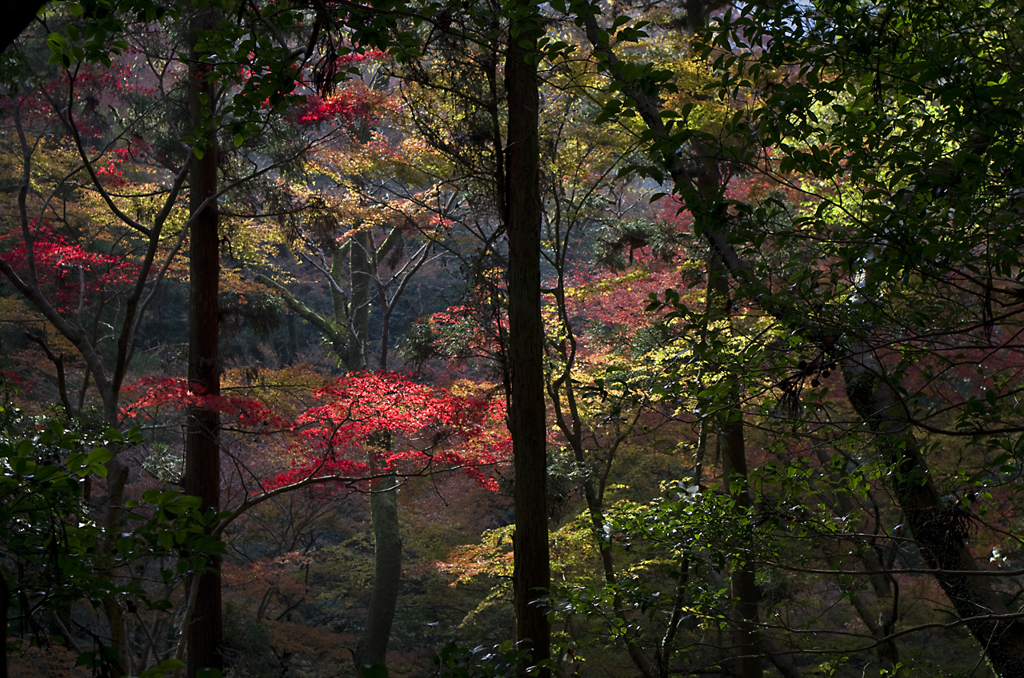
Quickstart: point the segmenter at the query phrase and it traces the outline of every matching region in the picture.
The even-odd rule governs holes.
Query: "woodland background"
[[[0,57],[0,468],[0,565],[6,656],[1,675],[382,676],[1024,676],[1022,501],[1024,325],[1024,9],[1011,0],[796,2],[520,0],[85,0],[49,3],[13,13]]]

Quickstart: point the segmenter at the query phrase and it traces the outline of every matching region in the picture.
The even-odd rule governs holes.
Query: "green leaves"
[[[91,474],[95,474],[105,478],[107,474],[104,464],[112,458],[113,454],[106,447],[97,447],[87,454],[73,453],[68,455],[66,462],[68,470],[83,478]]]
[[[126,501],[128,511],[110,533],[91,519],[91,510],[82,497],[83,477],[107,475],[105,465],[127,446],[141,440],[138,431],[123,432],[87,422],[68,423],[58,419],[27,417],[13,407],[0,407],[0,550],[5,554],[0,569],[10,588],[12,611],[30,622],[84,599],[98,606],[106,602],[143,606],[152,610],[170,609],[170,601],[151,600],[138,581],[115,578],[114,573],[140,559],[155,556],[176,558],[176,571],[165,574],[166,581],[205,569],[209,556],[224,554],[224,545],[209,534],[219,517],[214,511],[201,512],[199,499],[173,490],[145,492],[140,501]],[[117,659],[99,650],[79,656],[79,665],[95,668],[117,663]],[[140,675],[151,678],[171,672],[181,665],[173,661],[160,664]]]
[[[509,642],[494,646],[479,645],[471,650],[452,640],[439,653],[431,658],[437,668],[437,677],[442,678],[496,678],[517,675],[517,667],[521,664],[529,664],[530,654]],[[378,666],[362,668],[364,678],[386,678],[386,670],[382,676],[375,672],[368,676],[366,672],[378,671]],[[540,666],[529,666],[526,671],[527,675],[536,675]]]
[[[58,33],[51,33],[47,39],[46,43],[51,52],[49,63],[60,63],[65,69],[70,68],[72,63],[82,60],[84,56],[84,51],[81,46],[74,44],[62,35]],[[69,33],[73,41],[77,36],[77,30],[72,28]]]

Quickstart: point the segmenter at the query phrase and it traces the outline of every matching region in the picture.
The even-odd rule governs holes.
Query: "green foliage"
[[[14,609],[22,617],[25,628],[32,628],[34,611],[41,603],[51,610],[84,597],[97,601],[118,592],[118,587],[99,561],[98,546],[103,537],[101,529],[89,519],[88,508],[82,501],[82,479],[89,474],[106,475],[102,464],[112,456],[107,446],[121,445],[132,440],[115,430],[68,429],[61,421],[27,418],[17,409],[9,405],[0,407],[0,459],[4,470],[0,478],[0,543],[4,556],[1,568],[11,590]],[[24,600],[30,606],[22,610]]]
[[[527,665],[526,671],[527,675],[536,675],[540,669],[540,665],[529,665],[530,657],[528,652],[518,648],[510,641],[494,646],[478,646],[470,649],[452,641],[445,646],[440,652],[431,658],[437,668],[435,675],[439,678],[499,678],[517,675],[517,668],[521,663]]]
[[[92,517],[92,509],[82,495],[85,476],[105,477],[104,462],[142,439],[136,430],[126,433],[99,425],[68,423],[55,418],[29,417],[11,405],[0,406],[0,538],[0,570],[10,593],[10,610],[17,623],[12,632],[39,637],[45,627],[45,620],[83,599],[98,607],[105,602],[158,611],[172,608],[169,600],[151,597],[140,581],[119,576],[122,568],[145,558],[174,555],[178,568],[160,570],[165,583],[204,567],[209,554],[223,555],[223,545],[209,536],[209,527],[216,515],[199,511],[199,500],[174,491],[148,490],[139,501],[129,501],[124,523],[107,532]],[[106,647],[82,654],[79,665],[98,667],[112,663]],[[141,675],[156,676],[176,668],[166,662]]]

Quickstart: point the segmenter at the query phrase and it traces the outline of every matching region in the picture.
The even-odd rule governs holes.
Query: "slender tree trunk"
[[[386,656],[392,626],[396,611],[402,572],[402,543],[399,524],[397,500],[398,494],[398,479],[393,476],[387,476],[375,482],[370,500],[375,542],[375,557],[374,580],[365,628],[358,642],[355,658],[358,667],[368,667],[386,664]]]
[[[351,325],[349,301],[342,292],[346,266],[345,255],[350,256],[347,248],[339,247],[331,240],[330,245],[332,256],[330,273],[332,280],[330,287],[332,303],[333,327],[314,319],[315,312],[310,310],[303,317],[318,326],[327,338],[331,340],[333,348],[339,359],[349,368],[350,362],[349,347],[352,342],[350,335],[353,329]]]
[[[887,569],[880,555],[868,546],[864,555],[865,573],[869,575],[877,602],[873,605],[857,590],[849,592],[849,600],[876,641],[876,652],[882,669],[894,676],[905,676],[905,671],[899,667],[899,653],[894,640],[888,637],[893,633],[898,615],[898,595],[894,595],[895,581],[890,574],[882,572]],[[835,516],[853,516],[859,508],[845,492],[837,492],[831,507]],[[835,468],[832,455],[822,446],[816,446],[815,452],[824,469]],[[844,557],[840,556],[848,551],[844,544],[830,558],[837,569],[842,569]],[[841,473],[833,471],[826,480],[834,487],[843,487],[844,481]],[[880,533],[880,527],[876,525],[875,535]]]
[[[570,352],[570,343],[574,344],[566,310],[565,296],[560,284],[555,296],[559,314],[563,323],[563,337],[559,344],[560,357],[566,367],[559,381],[548,385],[548,393],[552,402],[556,422],[573,452],[576,463],[582,467],[588,465],[588,456],[583,442],[582,423],[571,374],[572,358],[575,348]],[[608,452],[609,459],[601,464],[604,468],[596,486],[593,478],[589,477],[582,483],[594,539],[599,551],[605,582],[613,593],[614,615],[624,623],[629,624],[624,605],[616,583],[616,574],[611,541],[604,533],[605,518],[603,508],[604,487],[618,443]],[[659,655],[657,667],[649,658],[635,638],[627,638],[625,642],[628,653],[636,666],[646,678],[658,678],[667,667]],[[568,417],[564,412],[568,408]]]
[[[756,584],[755,554],[752,547],[747,522],[752,506],[752,502],[748,487],[742,412],[739,407],[739,394],[738,384],[731,385],[730,396],[731,402],[727,412],[723,413],[719,436],[722,450],[723,478],[726,493],[734,497],[736,514],[741,522],[740,529],[744,531],[742,542],[748,547],[734,556],[731,583],[733,606],[737,614],[733,635],[735,639],[735,675],[739,678],[759,678],[762,674],[762,662],[757,630],[759,618],[759,594]]]
[[[349,246],[350,256],[351,293],[349,310],[350,320],[347,366],[350,371],[367,369],[367,361],[369,338],[369,323],[372,273],[369,255],[371,245],[368,232],[360,228],[354,236]]]
[[[550,586],[550,573],[546,500],[547,488],[546,421],[543,368],[544,335],[540,298],[540,256],[541,210],[539,183],[539,96],[536,60],[537,18],[534,6],[527,0],[515,0],[514,11],[523,13],[512,22],[505,69],[508,98],[507,188],[508,210],[506,223],[509,246],[509,308],[511,384],[511,403],[509,415],[515,467],[515,488],[514,593],[518,640],[529,650],[534,663],[550,658],[550,631],[544,599]],[[550,675],[546,668],[541,675]]]
[[[219,154],[214,129],[204,134],[205,146],[202,159],[192,156],[189,180],[191,225],[190,236],[189,358],[188,379],[193,388],[209,396],[220,395],[219,327],[219,217],[216,202],[207,200],[217,193]],[[195,607],[187,630],[189,678],[193,678],[200,669],[222,669],[221,643],[222,631],[220,560],[212,557],[205,563],[205,571],[191,577],[190,585],[198,588]],[[187,413],[185,491],[200,498],[203,510],[219,511],[220,475],[219,442],[219,413],[207,407],[190,407]],[[199,129],[200,121],[210,119],[209,108],[214,105],[215,95],[208,68],[202,61],[203,54],[195,47],[198,39],[194,32],[189,70],[189,108],[193,129]],[[213,9],[204,9],[195,19],[194,30],[212,30],[217,26]]]
[[[371,520],[374,532],[374,577],[366,624],[358,642],[354,658],[357,667],[386,666],[386,656],[392,627],[395,616],[402,575],[402,543],[397,501],[399,484],[396,476],[387,476],[372,482],[372,493],[370,499]],[[361,231],[351,244],[351,316],[352,320],[349,370],[366,369],[366,353],[369,342],[370,285],[373,272],[369,255],[371,245],[369,235]],[[387,301],[382,290],[378,290],[382,316],[382,334],[386,336],[388,321]],[[383,432],[376,441],[381,451],[389,451],[391,447],[391,436]],[[387,370],[387,348],[382,345],[379,368]],[[372,473],[380,473],[383,464],[376,462],[371,465]]]
[[[756,584],[755,554],[752,547],[747,522],[752,505],[748,484],[743,415],[740,400],[738,376],[730,376],[728,400],[718,422],[718,442],[721,453],[724,493],[735,501],[734,510],[744,537],[741,542],[748,547],[733,556],[733,568],[730,584],[734,613],[733,633],[735,675],[739,678],[759,678],[762,674],[762,660],[757,638],[759,594]],[[729,274],[721,260],[713,250],[708,259],[707,315],[709,321],[726,320],[730,317]],[[708,190],[717,190],[710,180],[718,172],[708,171],[702,179],[708,184]],[[708,213],[705,228],[713,227],[715,221]]]
[[[298,351],[298,343],[295,319],[295,313],[289,307],[287,315],[287,348],[286,350],[287,360],[286,364],[290,366],[296,363]]]
[[[129,470],[116,454],[106,464],[107,471],[104,522],[107,533],[102,545],[103,550],[109,553],[114,549],[115,534],[118,534],[124,505],[124,496]],[[104,615],[107,619],[110,635],[110,647],[113,655],[117,657],[121,670],[126,672],[130,670],[131,659],[127,637],[124,611],[116,599],[107,598],[103,602]],[[111,425],[117,425],[117,416],[108,414],[106,418]]]

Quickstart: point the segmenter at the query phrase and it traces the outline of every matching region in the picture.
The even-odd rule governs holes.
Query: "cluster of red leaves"
[[[427,228],[432,229],[438,229],[451,230],[454,226],[454,221],[453,221],[438,214],[431,214],[427,221]]]
[[[341,478],[354,481],[374,473],[414,473],[434,469],[462,468],[488,489],[497,489],[495,481],[481,472],[481,467],[507,460],[511,447],[503,421],[502,402],[487,397],[455,395],[446,390],[416,383],[397,373],[348,373],[327,386],[312,391],[317,403],[290,421],[256,398],[234,395],[204,395],[201,389],[180,378],[146,378],[124,390],[132,401],[121,410],[125,418],[156,417],[161,409],[181,410],[192,407],[202,407],[219,411],[226,425],[265,434],[274,432],[290,436],[291,468],[265,484],[267,490],[318,478]],[[389,446],[380,444],[385,434],[389,437]]]
[[[0,370],[0,390],[10,385],[23,393],[29,393],[35,388],[35,381],[28,379],[18,372],[4,369],[6,370]]]
[[[311,126],[323,123],[347,125],[357,121],[362,121],[372,125],[383,115],[395,109],[397,105],[392,96],[387,93],[369,87],[361,81],[357,80],[347,83],[333,94],[325,99],[313,94],[307,95],[305,105],[299,106],[293,115],[296,123],[300,125]]]
[[[135,396],[131,403],[122,408],[122,416],[126,418],[153,417],[161,407],[167,407],[180,410],[197,407],[215,410],[231,423],[245,428],[276,429],[291,429],[291,423],[278,416],[271,408],[255,398],[233,395],[205,395],[202,387],[178,378],[147,377],[133,385],[125,387],[124,393],[129,396]]]
[[[108,188],[122,188],[129,183],[121,166],[125,163],[135,162],[144,157],[151,151],[152,147],[142,139],[130,139],[125,147],[113,149],[105,165],[97,167],[96,172],[104,186]]]
[[[124,177],[124,173],[119,168],[117,162],[111,160],[106,166],[102,166],[96,169],[96,174],[100,177],[102,182],[106,187],[113,188],[121,188],[127,183]]]
[[[312,125],[327,121],[335,121],[348,122],[365,117],[369,109],[361,102],[356,99],[339,95],[331,97],[326,101],[315,95],[309,95],[305,105],[298,110],[297,119],[299,123]]]
[[[72,311],[80,302],[87,303],[92,295],[102,292],[111,286],[127,285],[134,282],[138,273],[138,265],[115,255],[86,251],[82,246],[69,242],[66,236],[54,230],[48,222],[43,221],[34,224],[32,228],[33,250],[36,273],[40,286],[53,288],[51,301],[60,312]],[[10,250],[0,254],[22,278],[28,274],[28,250],[19,230],[14,230],[0,240],[0,248]],[[84,291],[84,299],[79,298]],[[84,274],[80,280],[79,272]]]
[[[352,52],[342,55],[337,58],[337,62],[339,66],[351,67],[352,66],[384,61],[390,58],[386,52],[376,48],[373,48],[358,52]]]
[[[322,403],[307,410],[296,420],[293,468],[276,479],[275,485],[291,484],[310,477],[329,476],[361,477],[373,468],[375,473],[400,472],[411,466],[418,472],[432,468],[460,467],[490,489],[496,489],[496,483],[480,471],[479,467],[508,459],[509,439],[493,399],[455,395],[443,389],[416,383],[397,373],[375,372],[345,374],[332,384],[314,391],[314,397]],[[380,445],[384,433],[390,438],[388,446]]]
[[[625,272],[595,271],[585,266],[576,266],[566,280],[572,292],[568,295],[567,302],[570,317],[585,318],[589,325],[607,331],[613,328],[620,328],[631,334],[637,330],[648,326],[658,318],[646,311],[651,294],[662,295],[665,289],[679,287],[679,271],[676,266],[666,265],[650,257],[642,257],[638,255],[639,266]]]

